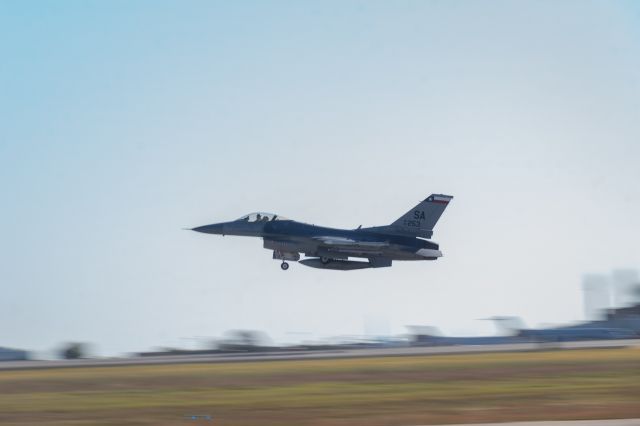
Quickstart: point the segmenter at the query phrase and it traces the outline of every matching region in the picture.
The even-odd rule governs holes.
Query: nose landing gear
[[[298,261],[300,258],[300,254],[297,252],[291,252],[283,251],[276,249],[273,252],[273,259],[282,260],[281,269],[286,271],[289,267],[288,261]],[[265,247],[267,247],[267,242],[265,239]]]

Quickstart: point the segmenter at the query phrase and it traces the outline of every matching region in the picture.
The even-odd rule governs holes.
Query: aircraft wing
[[[360,253],[374,252],[376,253],[385,248],[389,247],[389,243],[385,242],[380,242],[360,241],[342,237],[322,236],[314,237],[312,238],[319,242],[322,247],[335,251],[342,252],[351,252],[356,251]]]
[[[309,238],[292,237],[275,239],[269,238],[264,238],[264,248],[284,252],[300,252],[317,254],[319,256],[331,256],[331,254],[341,254],[345,256],[364,257],[368,257],[383,256],[385,249],[389,247],[389,243],[385,242],[360,241],[348,238],[332,236],[317,236]]]

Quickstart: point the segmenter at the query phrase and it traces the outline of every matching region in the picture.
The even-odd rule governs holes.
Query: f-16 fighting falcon
[[[193,231],[211,234],[258,237],[263,238],[265,249],[273,250],[273,259],[282,260],[281,268],[286,271],[289,267],[288,261],[297,261],[306,266],[323,269],[346,270],[369,268],[390,267],[393,260],[435,260],[442,256],[438,243],[427,240],[432,237],[434,227],[447,206],[453,197],[440,194],[432,194],[408,212],[389,225],[364,228],[360,227],[352,230],[329,228],[294,221],[278,215],[267,213],[252,213],[233,221],[213,224],[192,228]],[[361,258],[369,261],[354,261],[349,258]],[[300,261],[300,253],[307,257]]]

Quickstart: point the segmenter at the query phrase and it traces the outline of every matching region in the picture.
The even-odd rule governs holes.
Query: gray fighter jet
[[[303,265],[316,268],[338,270],[348,270],[385,267],[391,266],[393,260],[435,260],[442,256],[438,244],[429,240],[432,236],[434,227],[447,206],[453,197],[440,194],[432,194],[394,222],[389,225],[364,228],[360,227],[352,230],[329,228],[294,221],[278,215],[267,213],[252,213],[233,221],[213,224],[192,228],[193,231],[211,234],[258,237],[263,238],[265,249],[273,250],[273,259],[282,260],[281,268],[286,271],[289,267],[287,261],[298,261]],[[367,261],[354,261],[349,258],[367,259]],[[300,253],[305,255],[306,259],[300,260]]]

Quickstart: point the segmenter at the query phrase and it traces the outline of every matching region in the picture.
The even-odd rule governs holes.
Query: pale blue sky
[[[475,319],[492,315],[520,314],[529,325],[582,318],[581,274],[640,265],[640,8],[637,3],[608,1],[460,2],[390,2],[4,1],[0,0],[0,185],[3,201],[0,211],[0,323],[0,345],[46,350],[65,340],[91,340],[102,354],[184,343],[184,337],[219,335],[231,328],[261,328],[279,342],[293,338],[289,332],[308,332],[311,337],[362,333],[366,322],[384,324],[393,333],[403,333],[405,324],[432,324],[451,334],[492,332],[491,326]],[[397,263],[393,268],[340,273],[315,270],[297,264],[284,274],[258,240],[200,235],[180,229],[233,218],[255,210],[271,211],[304,221],[342,227],[388,224],[433,191],[456,196],[434,233],[446,257],[436,262]]]

